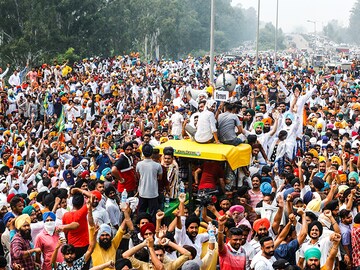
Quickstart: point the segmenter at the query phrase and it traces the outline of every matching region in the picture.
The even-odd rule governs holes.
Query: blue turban
[[[6,225],[10,219],[15,218],[14,214],[12,212],[8,212],[4,215],[3,220],[3,221],[5,225],[6,227]]]
[[[106,234],[110,235],[110,237],[112,236],[111,227],[109,225],[105,224],[101,224],[99,228],[99,230],[97,234],[97,239],[98,243],[99,241],[100,236],[104,233],[108,233]]]
[[[264,177],[265,176],[261,177],[261,181],[262,183],[266,182],[270,184],[271,184],[272,179],[271,178],[271,177],[266,176]]]
[[[359,183],[359,176],[357,172],[351,171],[353,172],[350,172],[348,176],[348,180],[352,179],[350,178],[355,178],[356,182]]]
[[[56,219],[56,215],[52,212],[45,212],[43,215],[43,221],[45,222],[48,217],[50,216],[54,222]]]
[[[307,204],[313,199],[313,193],[311,191],[307,191],[309,192],[306,192],[303,199],[304,199],[304,203]]]
[[[260,185],[260,189],[263,194],[263,195],[267,195],[271,194],[272,189],[271,185],[267,182],[264,182]]]
[[[33,206],[29,205],[30,206],[27,206],[23,209],[22,214],[28,214],[30,216],[33,211],[35,211],[35,208]]]
[[[321,256],[321,251],[319,249],[315,247],[310,247],[312,248],[307,249],[304,254],[305,258],[305,260],[311,259],[312,258],[316,258],[320,260]]]
[[[293,187],[286,189],[283,194],[284,201],[285,200],[286,200],[288,195],[289,195],[295,191]]]
[[[104,176],[105,177],[110,170],[111,172],[111,168],[107,167],[108,168],[103,169],[101,173],[103,177]]]
[[[294,121],[294,115],[292,113],[288,112],[286,112],[284,116],[284,119],[291,119],[289,120]]]
[[[23,166],[24,166],[24,161],[22,160],[18,161],[16,164],[16,166],[20,166],[18,167]]]

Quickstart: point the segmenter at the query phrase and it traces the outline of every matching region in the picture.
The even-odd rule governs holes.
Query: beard
[[[272,257],[274,255],[274,251],[269,252],[265,252],[264,250],[264,254],[269,257]]]
[[[264,133],[266,133],[270,132],[270,127],[264,127],[263,130]]]
[[[186,233],[192,242],[194,243],[195,239],[197,235],[197,233],[196,232],[192,233],[189,233],[188,230]]]
[[[320,270],[320,265],[314,265],[310,266],[306,263],[304,270]]]
[[[100,240],[99,238],[99,243],[100,247],[106,250],[107,250],[111,247],[112,243],[111,241],[107,239],[103,240]]]
[[[31,234],[31,230],[21,230],[20,228],[20,233],[23,239],[28,240],[32,240]]]
[[[258,232],[257,236],[259,240],[264,237],[269,236],[269,232],[260,234]]]

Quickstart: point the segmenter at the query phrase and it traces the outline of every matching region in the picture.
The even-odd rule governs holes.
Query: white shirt
[[[106,210],[108,213],[110,220],[110,224],[114,226],[116,225],[120,225],[121,217],[122,215],[119,207],[115,200],[108,198],[106,204]]]
[[[192,242],[186,233],[186,229],[184,225],[182,225],[182,229],[180,231],[176,226],[175,230],[175,234],[174,238],[178,244],[178,245],[182,246],[187,245],[193,246],[196,250],[197,252],[197,256],[195,257],[199,259],[202,252],[202,243],[203,243],[209,240],[209,236],[208,233],[204,233],[200,234],[197,235],[194,242]]]
[[[254,256],[250,266],[252,268],[250,269],[259,270],[266,270],[273,269],[272,265],[276,260],[277,259],[273,256],[269,259],[268,259],[263,256],[262,255],[262,251],[261,251]]]
[[[214,113],[208,110],[204,110],[204,111],[200,113],[198,120],[197,126],[197,130],[195,134],[195,139],[196,141],[201,143],[205,143],[212,139],[213,137],[213,133],[217,131],[216,126],[216,121]]]

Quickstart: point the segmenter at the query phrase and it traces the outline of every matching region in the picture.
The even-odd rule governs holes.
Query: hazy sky
[[[356,0],[279,0],[279,13],[278,17],[279,28],[286,32],[293,32],[300,28],[304,29],[304,31],[310,32],[314,32],[314,23],[307,22],[307,20],[316,21],[316,27],[319,32],[330,20],[337,19],[342,26],[348,26],[350,14],[350,12]],[[260,13],[260,20],[264,22],[272,22],[275,27],[276,15],[276,4],[277,0],[261,0]],[[233,4],[241,4],[243,8],[254,7],[257,11],[258,0],[233,0]]]

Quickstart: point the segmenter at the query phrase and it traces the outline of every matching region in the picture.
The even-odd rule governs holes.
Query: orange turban
[[[109,147],[110,147],[108,143],[104,142],[102,143],[101,144],[101,148],[103,148],[103,147],[107,149],[109,149]]]
[[[253,229],[257,232],[258,232],[261,226],[265,226],[267,230],[270,228],[270,223],[268,219],[266,218],[262,218],[257,220],[256,220],[253,225]]]
[[[268,118],[264,118],[262,121],[264,124],[265,126],[265,124],[272,125],[272,120],[269,116]]]

